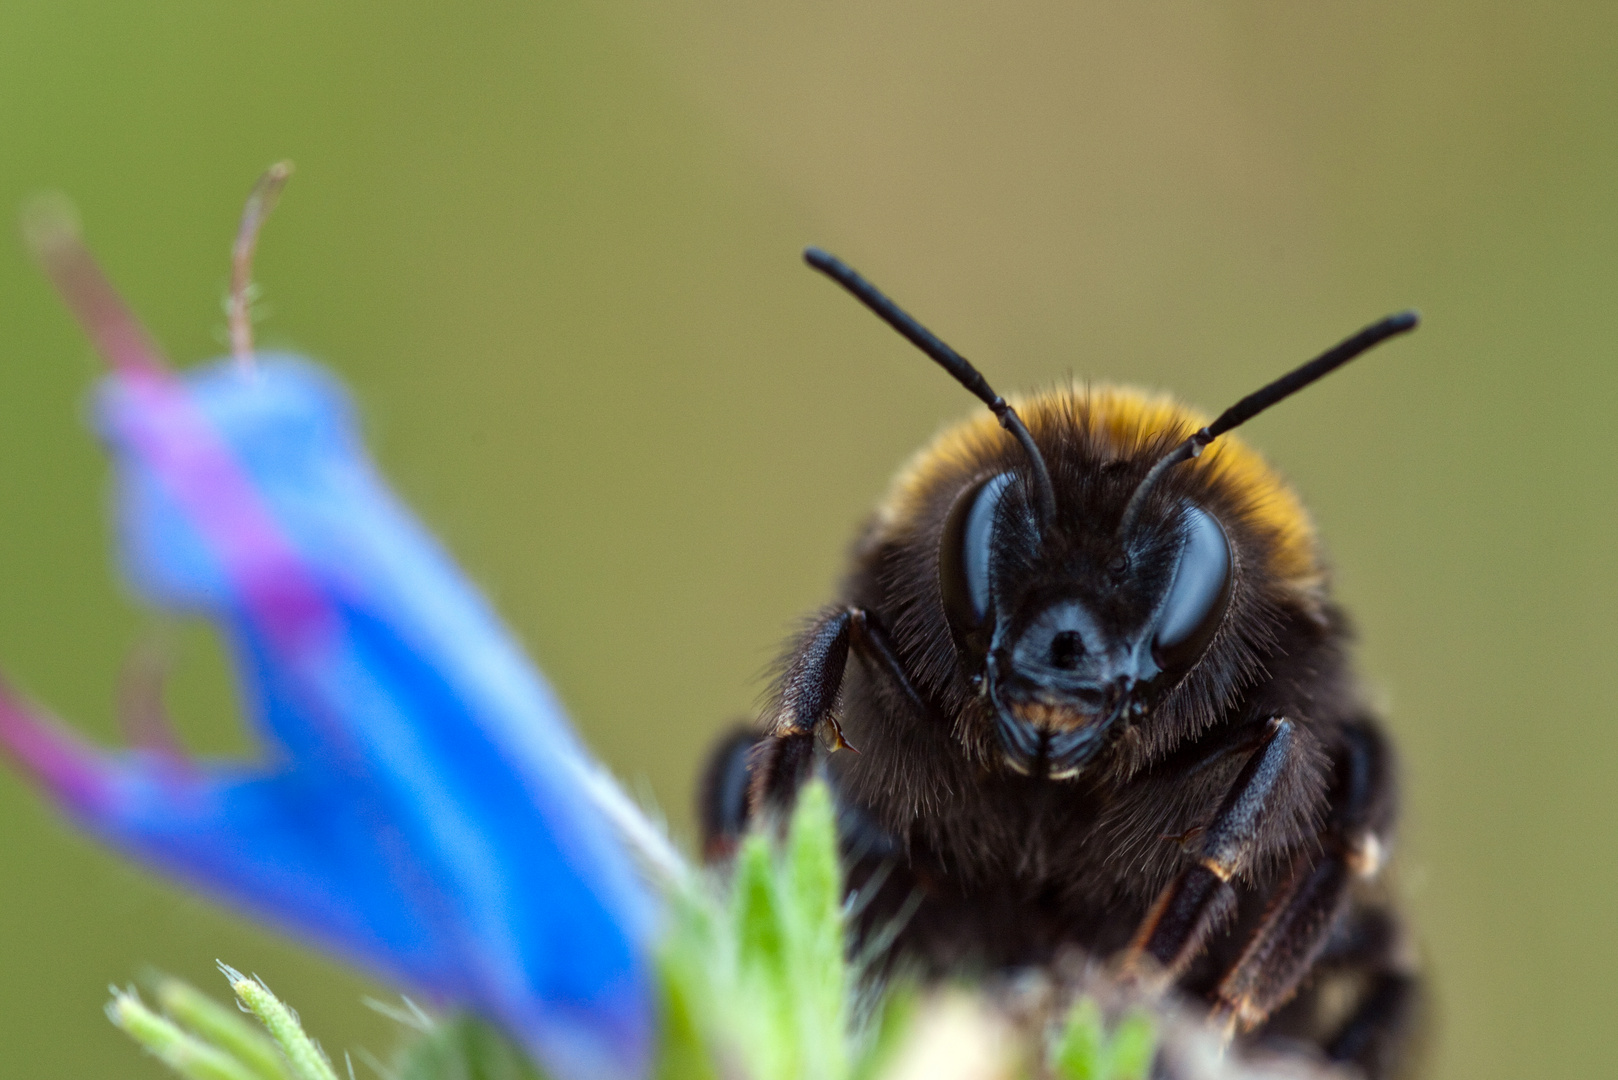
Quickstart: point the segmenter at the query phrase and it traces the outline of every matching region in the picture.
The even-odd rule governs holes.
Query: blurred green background
[[[1361,658],[1405,755],[1402,876],[1437,992],[1433,1077],[1605,1074],[1618,950],[1618,551],[1618,363],[1618,9],[1609,4],[1044,2],[637,0],[511,4],[84,4],[53,0],[0,6],[0,209],[50,187],[77,199],[93,246],[156,334],[182,362],[219,352],[228,246],[246,189],[269,161],[291,156],[300,168],[262,245],[259,275],[273,311],[260,340],[308,351],[351,382],[384,468],[495,601],[547,671],[593,744],[688,830],[691,779],[712,733],[750,708],[787,625],[830,595],[850,534],[904,456],[973,403],[933,367],[797,260],[801,245],[822,242],[867,271],[1010,390],[1075,375],[1167,387],[1214,408],[1388,310],[1419,305],[1427,326],[1253,424],[1247,434],[1293,478],[1316,513],[1362,635]],[[0,244],[0,658],[15,681],[99,738],[114,739],[113,700],[121,660],[139,642],[167,633],[180,657],[170,696],[185,735],[203,753],[247,752],[228,673],[205,630],[164,627],[133,605],[110,572],[105,463],[82,423],[95,363],[15,239]],[[390,1026],[358,1003],[374,986],[114,860],[71,833],[9,773],[0,780],[0,1072],[15,1077],[157,1077],[99,1016],[104,986],[156,964],[216,987],[214,957],[258,973],[303,1010],[330,1050],[389,1047]]]

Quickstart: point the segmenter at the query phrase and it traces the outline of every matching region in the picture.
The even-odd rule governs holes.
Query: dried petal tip
[[[75,205],[64,194],[57,192],[46,192],[34,196],[25,204],[21,214],[21,229],[25,243],[36,258],[45,263],[65,250],[81,244],[82,231],[80,219]]]
[[[48,193],[36,197],[23,208],[21,224],[25,242],[104,359],[116,372],[126,375],[154,375],[167,369],[160,351],[114,289],[83,242],[78,215],[72,203],[60,194]]]
[[[272,200],[280,189],[295,171],[295,164],[290,160],[282,160],[271,165],[261,177],[255,190],[255,194],[264,193],[266,198]],[[266,214],[270,206],[265,206]]]
[[[164,685],[172,664],[168,648],[155,641],[149,641],[128,656],[120,673],[118,684],[117,716],[127,742],[133,747],[153,752],[179,765],[188,765],[189,758],[170,720],[163,698]]]
[[[251,323],[251,269],[259,234],[265,220],[273,209],[282,190],[294,171],[292,161],[283,160],[272,165],[257,181],[245,204],[236,240],[232,252],[232,280],[229,298],[228,313],[232,353],[240,365],[250,363],[253,351]]]
[[[295,170],[291,160],[283,160],[272,165],[258,178],[244,206],[242,218],[233,251],[238,260],[250,260],[262,225],[277,203],[281,192]]]

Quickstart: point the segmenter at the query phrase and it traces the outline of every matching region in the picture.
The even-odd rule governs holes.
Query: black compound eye
[[[957,627],[968,629],[980,627],[988,613],[991,604],[990,567],[995,524],[1002,495],[1012,480],[1012,473],[1001,473],[962,493],[951,510],[940,543],[940,585],[946,613]]]
[[[1187,670],[1201,657],[1222,620],[1231,592],[1231,548],[1223,529],[1211,515],[1197,507],[1187,505],[1183,515],[1184,540],[1173,579],[1164,602],[1152,645],[1153,660],[1165,671],[1176,672]]]

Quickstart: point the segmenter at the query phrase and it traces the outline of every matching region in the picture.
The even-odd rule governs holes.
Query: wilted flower
[[[55,218],[36,224],[32,238],[48,269],[113,369],[98,395],[97,424],[117,463],[120,552],[136,591],[158,607],[204,614],[224,629],[265,754],[261,763],[201,765],[157,747],[103,754],[6,692],[0,695],[0,741],[78,824],[127,854],[443,1000],[470,1007],[504,1026],[555,1074],[574,1079],[641,1074],[650,1056],[654,1025],[647,952],[653,902],[586,786],[599,781],[550,692],[484,602],[376,474],[356,437],[348,404],[331,378],[295,356],[266,356],[171,374],[68,227]]]

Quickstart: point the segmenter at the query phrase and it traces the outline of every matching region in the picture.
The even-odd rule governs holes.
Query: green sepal
[[[148,1008],[133,990],[121,991],[115,988],[106,1009],[109,1020],[149,1053],[186,1080],[258,1080],[257,1074],[229,1054],[181,1028],[178,1024]]]
[[[1131,1013],[1122,1019],[1109,1036],[1101,1010],[1092,998],[1082,996],[1073,1004],[1050,1051],[1051,1069],[1060,1080],[1146,1080],[1156,1048],[1155,1026],[1143,1013]]]
[[[908,984],[889,985],[871,1006],[871,1014],[862,1026],[849,1073],[851,1080],[877,1080],[892,1062],[905,1037],[909,1034],[918,1011],[919,1000],[914,989]]]
[[[260,979],[248,977],[224,964],[220,964],[220,969],[224,973],[237,997],[258,1019],[282,1050],[295,1080],[337,1080],[334,1070],[323,1052],[305,1032],[295,1012],[279,1000]]]
[[[466,1016],[455,1016],[435,1023],[431,1029],[414,1040],[400,1053],[391,1074],[394,1080],[543,1080],[544,1074],[527,1059],[526,1055],[497,1030],[482,1021]]]
[[[1112,1036],[1110,1051],[1113,1080],[1145,1080],[1149,1075],[1157,1044],[1156,1026],[1145,1013],[1136,1012],[1129,1015],[1119,1022]]]
[[[291,1080],[284,1058],[272,1040],[260,1029],[245,1019],[240,1010],[223,1004],[184,981],[173,976],[161,975],[151,980],[151,989],[159,1005],[172,1019],[207,1042],[211,1043],[246,1067],[262,1080]]]

